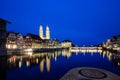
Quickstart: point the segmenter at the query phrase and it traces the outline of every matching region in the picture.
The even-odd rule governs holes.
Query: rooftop
[[[7,23],[11,24],[12,23],[8,21],[1,18],[0,19],[0,23]]]

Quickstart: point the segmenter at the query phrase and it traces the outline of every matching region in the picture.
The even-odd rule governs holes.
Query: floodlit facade
[[[42,45],[42,40],[39,36],[34,34],[28,33],[25,37],[25,48],[40,48],[44,45]]]
[[[43,28],[41,24],[39,30],[39,35],[41,39],[44,39],[43,34]]]
[[[41,24],[39,30],[39,35],[41,39],[50,39],[50,31],[48,26],[46,26],[46,36],[43,35],[43,28]]]
[[[6,43],[6,48],[9,49],[16,49],[17,47],[17,43],[16,39],[17,41],[16,33],[12,32],[8,32],[7,34]]]
[[[72,46],[72,42],[68,40],[63,40],[65,41],[62,41],[61,45],[63,48],[70,47]]]
[[[106,46],[106,48],[111,49],[113,47],[112,43],[110,39],[107,39]]]
[[[46,28],[46,39],[50,39],[50,31],[48,25]]]
[[[24,42],[25,44],[23,36],[21,35],[23,34],[17,33],[16,36],[16,40],[17,48],[20,49],[25,48]]]

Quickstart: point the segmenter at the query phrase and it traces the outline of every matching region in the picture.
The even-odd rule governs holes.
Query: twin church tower
[[[39,30],[39,35],[41,39],[50,39],[50,31],[48,26],[46,26],[46,36],[43,35],[43,29],[42,25],[40,25]]]

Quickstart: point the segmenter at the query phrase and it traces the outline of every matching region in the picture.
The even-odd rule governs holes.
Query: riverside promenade
[[[34,53],[41,52],[46,52],[57,51],[65,49],[68,49],[69,51],[69,48],[27,48],[23,49],[8,49],[6,50],[7,54],[8,55],[19,54],[17,55],[22,54],[26,54],[30,52]]]

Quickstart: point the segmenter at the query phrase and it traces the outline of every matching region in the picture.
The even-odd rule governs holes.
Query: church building
[[[48,26],[46,26],[46,36],[43,35],[43,28],[41,24],[39,30],[39,35],[41,39],[45,40],[45,39],[49,40],[50,38],[50,31]]]

